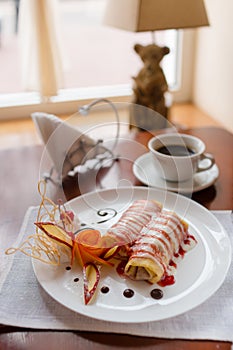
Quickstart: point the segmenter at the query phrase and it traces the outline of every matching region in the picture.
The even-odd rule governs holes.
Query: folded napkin
[[[86,161],[96,159],[97,156],[109,152],[100,142],[91,138],[78,129],[70,125],[66,122],[51,114],[37,112],[32,114],[32,119],[38,132],[55,167],[58,174],[64,177],[77,166],[86,162]],[[96,162],[93,163],[95,166]]]
[[[4,256],[5,264],[8,268],[0,278],[0,323],[8,325],[40,329],[97,331],[102,332],[120,333],[152,337],[190,339],[202,339],[228,341],[233,341],[233,318],[232,314],[233,308],[233,299],[232,295],[233,285],[233,262],[223,284],[215,294],[205,302],[196,308],[181,315],[165,320],[153,322],[127,324],[102,321],[90,318],[74,312],[64,307],[51,298],[40,286],[34,274],[32,266],[31,259],[23,254],[17,253],[16,255]],[[16,243],[17,245],[30,234],[34,233],[34,227],[33,223],[36,219],[36,215],[38,208],[33,207],[28,210],[20,234]],[[213,213],[225,228],[229,236],[232,244],[233,242],[233,227],[231,213],[230,211],[219,211]]]

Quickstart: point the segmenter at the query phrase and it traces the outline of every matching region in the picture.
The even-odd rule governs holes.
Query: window
[[[60,16],[59,27],[60,37],[59,37],[62,50],[62,58],[64,69],[64,84],[58,95],[51,98],[51,103],[46,102],[44,109],[55,113],[58,105],[60,113],[69,113],[69,109],[73,110],[75,100],[76,105],[78,100],[88,100],[97,97],[129,96],[131,92],[132,78],[142,66],[139,56],[134,52],[133,47],[135,43],[148,44],[152,42],[151,33],[133,33],[112,28],[103,25],[102,21],[106,0],[59,0],[58,4]],[[35,91],[24,93],[21,83],[19,49],[19,38],[16,30],[17,16],[17,1],[9,0],[0,0],[1,41],[0,56],[1,77],[0,82],[0,106],[15,106],[19,105],[32,106],[27,108],[28,114],[41,103],[39,94]],[[168,45],[171,51],[163,60],[163,66],[170,88],[175,89],[178,85],[178,54],[179,32],[175,30],[156,32],[156,42],[160,45]],[[67,102],[73,102],[69,108]],[[0,118],[2,113],[0,108]]]
[[[60,6],[62,23],[63,43],[63,47],[66,53],[64,58],[67,62],[68,68],[65,73],[65,88],[126,84],[130,84],[132,80],[132,76],[136,75],[142,64],[140,59],[134,51],[133,47],[135,43],[150,44],[152,41],[151,33],[134,33],[102,25],[102,19],[105,7],[106,0],[81,0],[77,1],[61,1]],[[164,59],[164,64],[168,80],[170,86],[174,86],[176,78],[175,74],[176,60],[176,55],[177,31],[169,31],[157,33],[156,40],[161,45],[167,44],[171,49],[171,54]]]

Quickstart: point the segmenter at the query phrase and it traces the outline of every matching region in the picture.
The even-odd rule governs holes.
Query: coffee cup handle
[[[209,169],[215,164],[215,160],[213,156],[214,155],[212,155],[208,153],[204,153],[200,156],[199,163],[201,163],[203,160],[208,159],[210,161],[208,165],[206,166],[202,166],[198,165],[197,172],[205,171]]]

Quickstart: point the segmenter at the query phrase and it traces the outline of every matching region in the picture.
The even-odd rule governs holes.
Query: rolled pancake
[[[157,283],[166,274],[170,273],[171,267],[169,264],[180,251],[186,249],[191,248],[190,239],[188,232],[188,227],[187,223],[180,219],[176,213],[170,211],[162,210],[160,214],[156,217],[152,217],[150,221],[142,230],[139,237],[130,248],[129,253],[129,259],[125,268],[125,274],[134,280],[146,280],[152,283]]]
[[[117,241],[119,245],[123,246],[130,245],[137,239],[141,231],[148,223],[151,219],[152,215],[156,217],[162,210],[162,206],[159,202],[152,200],[135,200],[129,207],[122,215],[118,221],[108,230],[107,235],[113,237]]]

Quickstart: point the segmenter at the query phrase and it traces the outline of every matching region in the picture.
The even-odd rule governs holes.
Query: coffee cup
[[[200,139],[191,135],[175,133],[170,133],[166,134],[161,134],[150,139],[148,143],[148,147],[152,157],[156,172],[163,178],[168,181],[179,182],[189,180],[197,173],[210,169],[215,163],[214,157],[210,154],[205,153],[206,148],[204,142]]]

